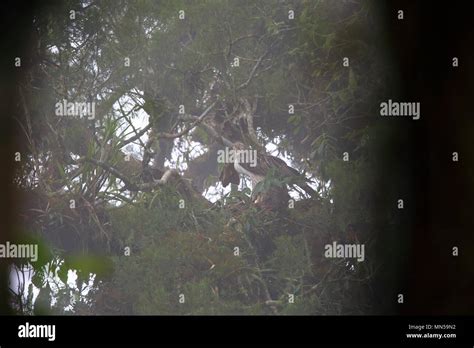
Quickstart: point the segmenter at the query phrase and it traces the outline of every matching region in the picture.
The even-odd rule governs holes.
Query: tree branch
[[[270,45],[262,56],[261,55],[252,69],[249,76],[247,80],[236,88],[237,92],[238,91],[248,86],[254,77],[257,70],[261,64],[262,62],[270,52],[270,49],[272,45]]]
[[[138,132],[132,137],[119,143],[118,147],[121,148],[124,146],[137,140],[142,136],[149,130],[151,129],[151,124],[148,124],[148,125]]]
[[[122,180],[126,187],[131,191],[139,191],[139,187],[138,184],[133,182],[132,180],[112,166],[102,161],[91,158],[85,158],[85,157],[77,160],[76,162],[79,163],[89,162],[98,166],[115,176],[121,180]]]
[[[191,125],[185,129],[180,132],[176,133],[159,133],[156,135],[156,139],[164,138],[165,139],[172,139],[180,137],[187,134],[188,133],[194,128],[202,122],[209,112],[216,104],[216,102],[214,102],[198,117],[196,117]]]

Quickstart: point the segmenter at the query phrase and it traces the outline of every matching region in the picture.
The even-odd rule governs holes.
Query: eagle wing
[[[244,169],[259,176],[265,177],[271,168],[277,168],[279,174],[284,177],[292,176],[296,175],[300,175],[298,171],[290,167],[282,160],[280,158],[265,154],[258,153],[257,156],[256,166],[254,167],[247,163],[239,163]]]
[[[229,183],[232,183],[238,185],[240,182],[240,178],[238,173],[235,169],[233,163],[226,163],[223,168],[220,174],[219,179],[222,183],[223,187],[227,187]]]
[[[256,166],[251,166],[250,163],[239,162],[240,166],[249,172],[258,176],[265,177],[271,168],[276,168],[278,176],[283,177],[300,177],[302,182],[297,184],[299,186],[311,196],[315,195],[316,193],[312,188],[307,185],[306,180],[297,170],[287,165],[285,161],[277,157],[261,153],[257,153],[257,157]],[[240,177],[238,172],[236,171],[233,163],[226,163],[224,166],[220,174],[219,180],[221,181],[223,186],[226,187],[229,183],[240,184]]]
[[[306,183],[307,179],[295,169],[287,165],[286,162],[279,158],[274,156],[259,153],[257,156],[257,163],[255,167],[251,167],[249,163],[239,163],[242,167],[248,171],[257,175],[265,177],[271,168],[276,168],[278,176],[282,178],[295,177],[301,179],[301,183],[297,183],[298,187],[299,186],[311,196],[318,194]]]

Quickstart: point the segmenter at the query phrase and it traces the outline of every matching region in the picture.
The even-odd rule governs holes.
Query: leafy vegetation
[[[152,1],[134,1],[69,1],[38,15],[37,58],[20,88],[25,100],[25,110],[17,117],[24,143],[15,181],[24,199],[22,228],[49,247],[48,258],[33,265],[33,285],[40,295],[33,297],[33,286],[11,297],[17,313],[112,314],[370,314],[386,310],[373,286],[385,259],[375,249],[384,224],[388,234],[397,229],[397,218],[388,210],[380,217],[378,204],[387,198],[372,189],[379,179],[380,163],[373,161],[382,144],[392,133],[376,123],[375,105],[387,91],[384,81],[389,77],[390,63],[383,55],[383,36],[372,28],[378,16],[375,1]],[[317,184],[318,198],[295,194],[294,205],[282,211],[263,211],[253,204],[249,189],[233,186],[230,192],[224,192],[218,183],[217,150],[223,147],[221,138],[244,142],[258,149],[272,148]],[[55,116],[54,104],[62,100],[95,102],[95,120]],[[360,263],[350,258],[324,258],[325,245],[335,242],[364,243],[366,260]],[[277,177],[268,177],[252,195],[290,184]],[[215,202],[206,198],[207,189],[218,193]],[[68,273],[75,270],[77,278],[73,284],[68,284]]]

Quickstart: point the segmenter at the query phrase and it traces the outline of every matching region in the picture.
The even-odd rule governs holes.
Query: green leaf
[[[111,274],[113,269],[113,265],[111,260],[109,258],[100,256],[81,255],[77,255],[68,257],[66,262],[69,268],[67,269],[74,269],[78,271],[78,275],[83,272],[86,276],[91,273],[95,274],[99,277],[103,277]]]
[[[301,116],[297,114],[295,114],[289,117],[287,122],[294,125],[294,126],[298,126],[301,122]]]

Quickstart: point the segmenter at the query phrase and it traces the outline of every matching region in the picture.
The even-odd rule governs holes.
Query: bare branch
[[[188,133],[198,125],[202,122],[212,108],[215,106],[216,102],[214,102],[198,117],[194,119],[193,123],[191,125],[180,132],[176,133],[159,133],[156,135],[156,139],[164,138],[165,139],[172,139],[180,137]]]
[[[118,147],[121,148],[126,145],[140,139],[147,131],[151,129],[151,124],[148,124],[148,125],[138,132],[132,137],[119,143]]]
[[[248,86],[254,77],[257,70],[261,64],[262,62],[270,52],[270,50],[271,46],[269,47],[268,47],[264,54],[261,56],[259,58],[256,63],[252,69],[248,78],[245,82],[238,86],[236,90],[240,90]]]
[[[159,180],[155,180],[151,182],[145,183],[137,183],[111,165],[102,161],[97,160],[92,158],[81,158],[75,162],[80,163],[89,162],[96,165],[100,167],[106,171],[120,179],[124,184],[126,188],[131,191],[149,191],[155,188],[166,184],[173,178],[182,178],[177,171],[173,169],[168,169]]]
[[[197,125],[203,128],[204,128],[207,133],[218,142],[226,146],[232,146],[233,144],[231,141],[222,136],[212,127],[204,122],[201,123]],[[196,116],[190,115],[182,115],[180,118],[183,120],[196,120],[197,118]]]

